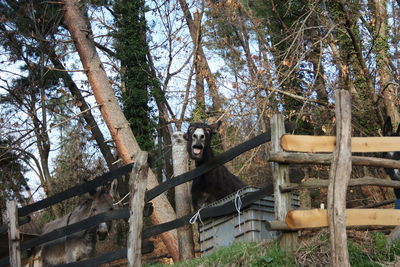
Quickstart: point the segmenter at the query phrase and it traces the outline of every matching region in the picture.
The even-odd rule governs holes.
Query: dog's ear
[[[222,122],[221,121],[217,121],[216,123],[210,125],[211,131],[213,134],[217,133],[220,126]]]
[[[188,135],[189,134],[185,133],[184,132],[183,137],[187,142],[188,140]]]
[[[389,115],[385,121],[383,129],[383,135],[386,136],[392,136],[392,130],[393,130],[390,116]]]

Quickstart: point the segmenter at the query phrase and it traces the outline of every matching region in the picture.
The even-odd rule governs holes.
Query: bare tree
[[[73,39],[94,94],[97,102],[101,107],[100,109],[103,117],[114,140],[120,157],[125,163],[129,163],[133,162],[140,151],[141,151],[131,130],[127,121],[122,112],[115,96],[96,50],[94,43],[89,34],[90,32],[84,17],[80,10],[79,2],[75,0],[64,0],[64,17],[72,38]],[[175,214],[170,204],[164,195],[161,195],[152,201],[155,207],[154,212],[151,217],[152,223],[157,224],[175,219]],[[162,238],[171,255],[174,260],[179,260],[179,253],[177,241],[176,231],[171,231],[162,234]],[[152,188],[158,184],[157,180],[153,172],[149,169],[147,188]]]

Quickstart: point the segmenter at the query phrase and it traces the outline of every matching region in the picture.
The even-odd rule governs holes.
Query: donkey
[[[44,266],[69,263],[85,259],[92,257],[95,251],[95,247],[97,240],[104,240],[111,228],[111,222],[103,222],[95,227],[75,233],[71,235],[48,242],[42,245],[40,252],[42,261]],[[100,190],[90,193],[90,198],[85,201],[68,214],[60,218],[46,224],[43,228],[43,234],[48,233],[58,228],[66,226],[80,221],[101,213],[115,209],[114,208],[112,198],[108,191],[103,186]]]
[[[389,116],[384,123],[383,131],[383,135],[386,136],[400,136],[400,123],[399,125],[396,131],[397,132],[393,132],[393,128],[392,124],[391,119]],[[385,170],[392,180],[396,180],[400,181],[400,169],[386,168]],[[396,152],[384,152],[383,155],[384,158],[396,160],[400,160],[400,152],[398,151]],[[400,189],[395,187],[394,192],[397,199],[400,199]]]
[[[246,184],[230,172],[226,167],[222,165],[201,176],[194,179],[191,189],[193,208],[198,209],[205,205],[209,204],[226,196],[246,186]],[[194,160],[197,167],[214,158],[214,153],[211,147],[211,141],[213,136],[217,131],[221,123],[222,122],[217,122],[217,123],[210,125],[203,123],[191,123],[183,138],[187,141],[187,148],[190,158]]]

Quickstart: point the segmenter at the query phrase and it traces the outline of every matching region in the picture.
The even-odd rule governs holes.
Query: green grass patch
[[[238,266],[261,267],[265,266],[278,267],[295,266],[295,262],[293,257],[287,255],[276,243],[270,242],[262,242],[260,243],[251,242],[247,243],[235,243],[231,246],[218,249],[210,255],[206,257],[197,258],[174,264],[173,266],[186,267],[195,267],[199,266],[206,267],[233,266]],[[157,264],[143,265],[149,267],[165,267],[170,265]]]
[[[330,258],[329,235],[327,231],[316,234],[306,242],[302,242],[302,245],[295,254],[295,256],[288,255],[276,242],[270,241],[265,241],[258,243],[253,242],[247,243],[235,243],[231,246],[218,249],[210,255],[206,257],[197,258],[174,264],[173,266],[182,267],[216,267],[229,266],[270,267],[314,266],[330,266]],[[359,234],[348,238],[348,247],[350,263],[352,267],[376,267],[389,265],[399,260],[400,252],[400,243],[396,243],[388,245],[386,241],[386,237],[381,233],[370,233],[358,232]],[[155,264],[147,264],[146,267],[166,267],[171,265]]]

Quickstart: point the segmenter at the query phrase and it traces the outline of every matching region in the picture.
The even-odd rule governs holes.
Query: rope
[[[234,201],[235,205],[235,208],[238,213],[238,218],[239,232],[241,232],[241,221],[240,217],[241,213],[240,210],[242,206],[242,201],[240,195],[240,193],[241,189],[239,189],[236,193]]]
[[[190,218],[189,222],[190,224],[194,224],[198,219],[200,221],[202,225],[204,225],[201,219],[200,211],[204,208],[202,207]]]

